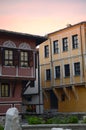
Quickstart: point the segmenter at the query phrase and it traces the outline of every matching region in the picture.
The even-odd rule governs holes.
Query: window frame
[[[60,66],[55,66],[55,78],[60,78]]]
[[[51,70],[50,69],[46,69],[46,80],[51,80]]]
[[[10,97],[10,85],[7,83],[1,83],[1,97]],[[7,88],[7,92],[6,90]],[[3,87],[5,88],[2,88]],[[4,91],[4,92],[3,93],[3,91]]]
[[[4,52],[4,65],[7,66],[13,66],[14,64],[14,51],[11,49],[5,49]],[[12,53],[12,54],[11,55],[11,53]],[[7,62],[7,63],[6,64],[6,62]]]
[[[56,41],[53,41],[53,52],[54,54],[58,54],[59,52],[58,44],[58,40],[54,40]]]
[[[77,35],[73,35],[72,38],[72,47],[73,49],[77,49],[78,47],[78,35],[76,34]]]
[[[45,58],[47,58],[49,57],[49,45],[45,45],[44,48],[44,52],[45,56],[44,54]]]
[[[63,47],[63,52],[69,51],[68,50],[68,38],[66,37],[62,39]]]
[[[20,67],[29,67],[29,55],[27,51],[20,51]],[[26,55],[26,56],[25,57],[25,55]]]
[[[75,64],[74,62],[74,75],[76,76],[80,76],[80,62],[76,62]]]
[[[70,64],[65,64],[64,67],[64,76],[66,77],[70,77]]]

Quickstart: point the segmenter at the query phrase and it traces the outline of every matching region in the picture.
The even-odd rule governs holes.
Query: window
[[[63,38],[63,42],[62,40],[63,44],[63,51],[68,51],[68,39],[67,38]]]
[[[55,78],[60,78],[60,66],[55,66]]]
[[[72,38],[72,48],[74,49],[78,48],[78,35],[73,35]]]
[[[57,40],[53,42],[53,50],[54,54],[59,53],[58,42],[58,40]]]
[[[74,63],[74,71],[76,76],[79,75],[80,75],[80,62],[76,62],[78,63]]]
[[[20,66],[23,67],[28,67],[28,52],[22,51],[20,53]]]
[[[1,84],[1,97],[9,97],[10,95],[10,86],[7,84]]]
[[[4,56],[5,54],[4,59],[4,65],[9,66],[13,66],[13,51],[11,50],[5,50],[4,54],[5,52]]]
[[[65,101],[65,94],[62,94],[61,97],[61,101]]]
[[[50,69],[47,69],[46,72],[46,80],[50,80],[51,78],[51,74]]]
[[[70,75],[70,68],[69,64],[65,64],[67,65],[64,65],[65,77],[71,76]]]
[[[31,104],[27,105],[26,110],[26,112],[36,112],[36,105],[32,104],[34,105],[29,105]]]
[[[46,58],[49,57],[49,46],[47,44],[44,48],[44,53]]]

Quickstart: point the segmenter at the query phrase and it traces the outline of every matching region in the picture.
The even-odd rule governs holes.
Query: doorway
[[[51,89],[50,92],[50,101],[51,109],[58,109],[58,100],[53,91]]]

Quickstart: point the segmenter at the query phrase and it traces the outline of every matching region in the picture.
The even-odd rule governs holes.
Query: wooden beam
[[[22,94],[23,93],[24,95],[24,92],[28,89],[26,88],[30,87],[31,81],[30,80],[25,84],[27,85],[23,86]]]
[[[55,87],[54,89],[53,87],[53,91],[59,101],[61,101],[61,97],[60,97],[58,92]]]
[[[72,86],[72,90],[76,99],[78,100],[78,95],[74,85]]]
[[[69,100],[70,100],[70,96],[69,95],[66,87],[63,87],[63,90],[65,94],[68,99]]]
[[[16,80],[12,82],[12,95],[14,98],[15,92],[17,81]]]
[[[49,101],[48,96],[45,90],[43,90],[43,93],[45,97],[47,102]]]

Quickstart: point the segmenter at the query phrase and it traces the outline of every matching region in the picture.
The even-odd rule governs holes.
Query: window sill
[[[76,48],[72,48],[72,50],[80,49],[78,47]]]
[[[10,98],[10,96],[1,96],[0,98]]]
[[[63,78],[70,78],[70,76],[66,76]]]
[[[11,68],[9,67],[15,68],[15,66],[5,65],[3,66],[6,67]]]
[[[74,75],[74,77],[80,77],[80,75]]]
[[[68,50],[66,51],[62,51],[62,53],[64,53],[68,52]]]
[[[52,81],[50,79],[48,80],[44,80],[47,82]]]
[[[53,53],[53,55],[56,55],[60,53],[58,51],[57,53]]]
[[[25,67],[19,66],[19,68],[26,69],[30,69],[30,67]]]
[[[50,57],[44,57],[46,59]]]
[[[60,80],[60,77],[56,77],[55,80]]]

